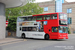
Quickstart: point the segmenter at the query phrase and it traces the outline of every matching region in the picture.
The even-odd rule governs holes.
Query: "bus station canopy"
[[[28,2],[25,0],[0,0],[0,2],[5,4],[7,9],[8,8],[9,8],[22,6],[26,4]]]

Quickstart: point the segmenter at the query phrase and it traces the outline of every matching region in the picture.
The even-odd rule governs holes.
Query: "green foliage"
[[[39,7],[40,6],[36,3],[28,2],[25,6],[14,8],[7,8],[6,11],[6,19],[7,19],[11,16],[23,16],[30,15],[39,14],[43,12],[43,8]]]
[[[39,7],[39,5],[37,3],[33,3],[33,1],[35,1],[35,0],[27,0],[29,2],[25,6],[22,6],[22,7],[16,7],[16,8],[8,8],[6,9],[6,20],[8,20],[9,21],[8,27],[7,28],[8,30],[11,30],[11,31],[16,31],[16,20],[18,16],[34,15],[34,14],[38,14],[43,12],[43,8]],[[9,19],[9,20],[8,19]]]
[[[26,5],[22,7],[23,9],[23,15],[31,15],[38,14],[43,12],[43,8],[40,8],[38,4],[34,3],[27,3]]]
[[[9,18],[9,23],[7,29],[8,30],[12,31],[16,31],[16,25],[17,17],[13,16]]]
[[[71,34],[69,27],[68,29],[68,34]]]

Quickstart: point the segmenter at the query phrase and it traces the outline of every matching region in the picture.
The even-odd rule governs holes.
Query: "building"
[[[62,12],[66,13],[68,17],[69,21],[69,27],[72,34],[74,34],[75,32],[75,14],[74,16],[75,12],[75,2],[68,2],[64,0],[64,2],[62,4]],[[44,8],[44,12],[42,13],[54,13],[55,11],[55,0],[51,0],[53,1],[41,2],[40,1],[39,6],[43,8]]]

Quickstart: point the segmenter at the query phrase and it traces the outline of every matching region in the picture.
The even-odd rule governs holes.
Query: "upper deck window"
[[[52,14],[51,17],[51,19],[57,19],[57,14]]]
[[[37,20],[42,20],[43,18],[43,16],[37,16]]]
[[[44,20],[49,20],[50,19],[50,15],[44,15]]]
[[[28,21],[32,21],[33,19],[33,17],[28,17]]]
[[[18,17],[17,21],[19,22],[26,21],[27,21],[27,17]]]
[[[19,17],[17,18],[17,22],[29,21],[33,21],[36,20],[36,17],[32,17],[34,16],[30,17]]]
[[[34,22],[36,20],[36,16],[34,16],[33,18]]]
[[[67,15],[65,14],[59,14],[59,19],[62,19],[67,20]]]

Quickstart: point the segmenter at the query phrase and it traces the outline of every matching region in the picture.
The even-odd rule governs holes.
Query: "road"
[[[65,40],[67,39],[61,40],[50,40],[36,39],[24,39],[24,41],[12,42],[13,43],[1,44],[0,46],[0,50],[75,50],[75,35],[69,35],[69,39]]]

